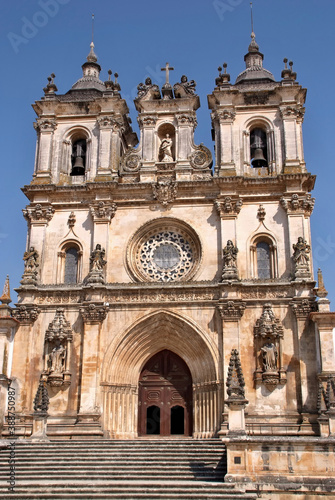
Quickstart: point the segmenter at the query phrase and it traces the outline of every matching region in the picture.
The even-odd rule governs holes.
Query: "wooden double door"
[[[185,362],[176,354],[168,350],[163,350],[152,357],[145,365],[140,375],[139,382],[139,435],[151,435],[162,436],[179,435],[190,436],[192,433],[192,380],[190,372]]]

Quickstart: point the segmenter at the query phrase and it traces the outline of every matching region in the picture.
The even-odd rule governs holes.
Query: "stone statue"
[[[236,262],[238,250],[234,245],[232,241],[228,239],[226,247],[223,250],[223,255],[224,267],[236,267]]]
[[[222,279],[226,280],[229,279],[238,279],[237,266],[237,257],[238,249],[234,245],[232,241],[228,239],[227,244],[223,250],[223,270]]]
[[[66,350],[61,344],[59,345],[54,347],[49,355],[48,363],[49,365],[49,373],[62,373],[64,369],[64,367]]]
[[[145,79],[145,84],[141,83],[137,86],[138,93],[136,98],[137,100],[141,99],[146,96],[147,96],[147,98],[159,99],[161,97],[158,85],[154,84],[152,84],[152,81],[150,77],[149,77]]]
[[[302,237],[298,237],[298,240],[296,244],[293,244],[293,251],[294,249],[293,259],[297,267],[303,266],[307,266],[308,268],[309,261],[310,245],[308,245],[306,241]]]
[[[163,162],[171,162],[173,161],[172,150],[172,140],[169,135],[170,134],[166,134],[165,138],[162,141],[160,145],[159,152],[160,161]]]
[[[29,250],[24,253],[24,257],[23,258],[25,266],[25,273],[32,273],[36,271],[38,266],[39,266],[38,261],[38,253],[34,248],[33,246],[29,248]]]
[[[195,95],[196,82],[194,80],[188,81],[188,79],[186,75],[182,75],[181,80],[181,82],[177,83],[174,85],[174,89],[175,97],[178,98],[185,97],[189,97]]]
[[[277,364],[278,352],[274,344],[269,340],[261,349],[263,358],[263,367],[265,372],[276,372],[277,370]]]
[[[92,251],[90,259],[91,267],[91,271],[102,272],[103,270],[103,266],[107,263],[104,259],[105,253],[105,249],[102,249],[100,244],[97,244],[95,250]]]

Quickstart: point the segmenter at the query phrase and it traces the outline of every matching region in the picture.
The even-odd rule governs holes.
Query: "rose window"
[[[130,269],[137,279],[144,281],[166,282],[188,280],[193,276],[199,265],[200,261],[200,243],[198,238],[192,229],[184,223],[177,224],[175,220],[170,222],[160,219],[139,230],[133,239],[129,247],[127,260]]]

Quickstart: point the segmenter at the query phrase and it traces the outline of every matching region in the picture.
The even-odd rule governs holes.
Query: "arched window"
[[[251,165],[255,168],[264,167],[268,166],[267,140],[267,136],[265,131],[260,128],[255,128],[250,131],[250,151]]]
[[[75,284],[81,281],[81,276],[82,252],[77,242],[73,241],[68,241],[62,245],[61,251],[58,252],[57,279],[57,283],[70,285]]]
[[[78,279],[78,265],[79,257],[77,248],[73,247],[69,247],[65,252],[65,256],[64,277],[64,284],[70,284],[77,283]]]
[[[80,176],[85,174],[86,160],[86,155],[87,145],[85,139],[80,139],[75,141],[72,145],[71,164],[72,167],[70,175],[73,176]]]
[[[256,244],[257,268],[257,277],[260,279],[267,279],[271,278],[271,262],[270,247],[268,243],[263,241],[261,241]]]
[[[263,234],[265,235],[259,235],[253,239],[250,249],[250,261],[251,277],[261,280],[271,279],[278,277],[277,254],[277,248],[274,242],[270,236]]]

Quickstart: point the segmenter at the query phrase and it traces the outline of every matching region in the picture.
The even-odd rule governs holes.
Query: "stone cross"
[[[169,84],[169,72],[170,70],[174,70],[174,68],[169,66],[169,63],[167,62],[165,67],[160,69],[162,70],[160,71],[165,71],[166,73],[166,82],[164,83]]]

